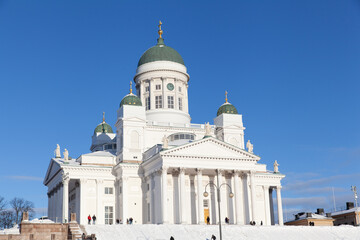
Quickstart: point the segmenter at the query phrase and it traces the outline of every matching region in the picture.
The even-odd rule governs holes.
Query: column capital
[[[174,177],[177,177],[179,174],[179,170],[177,169],[173,169],[171,173]]]
[[[96,179],[96,183],[99,184],[103,184],[104,180],[102,179]]]
[[[179,173],[181,174],[185,174],[185,172],[186,168],[182,168],[184,167],[180,168],[179,169]]]
[[[263,189],[269,189],[270,186],[268,185],[263,185],[263,187],[262,185]]]
[[[162,166],[160,170],[163,172],[167,173],[167,170],[170,168],[167,166]]]
[[[62,183],[64,184],[68,184],[70,179],[69,174],[70,173],[64,173],[63,171],[62,176]]]
[[[196,168],[196,173],[198,174],[202,174],[203,168]]]
[[[216,169],[217,176],[218,175],[223,175],[225,171],[226,170],[220,169]]]
[[[278,190],[281,190],[282,188],[282,186],[276,186],[277,191]]]
[[[83,178],[79,179],[80,184],[86,184],[88,180]]]
[[[234,169],[233,174],[236,175],[240,176],[242,173],[242,171],[240,170],[235,170]]]

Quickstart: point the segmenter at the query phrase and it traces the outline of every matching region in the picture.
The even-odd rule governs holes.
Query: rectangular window
[[[150,97],[146,97],[146,101],[145,99],[146,105],[146,110],[150,110]]]
[[[182,103],[182,98],[179,98],[178,100],[179,110],[183,110]]]
[[[159,84],[157,85],[156,86],[156,90],[161,90],[161,85]]]
[[[145,88],[145,92],[149,92],[149,86],[146,86]]]
[[[113,194],[113,188],[111,187],[105,187],[105,194]]]
[[[105,206],[105,224],[112,225],[113,223],[113,206]]]
[[[155,96],[155,107],[156,109],[161,108],[162,108],[162,96]]]
[[[182,90],[180,86],[178,88],[179,93],[180,91],[181,93],[181,89]]]
[[[147,206],[147,212],[148,218],[148,222],[150,222],[150,203],[148,203]]]
[[[168,108],[172,108],[173,110],[174,106],[174,97],[172,96],[168,96]]]

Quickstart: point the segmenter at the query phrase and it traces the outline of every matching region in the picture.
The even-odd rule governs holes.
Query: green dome
[[[127,95],[126,95],[122,100],[120,104],[120,107],[124,105],[129,105],[142,106],[142,104],[140,98],[135,95],[131,93]]]
[[[138,63],[138,67],[143,64],[151,62],[160,61],[170,61],[178,63],[185,65],[183,60],[180,54],[174,49],[165,45],[163,40],[164,39],[160,38],[156,41],[158,41],[157,45],[154,46],[147,50],[141,57]]]
[[[224,113],[231,114],[238,114],[238,112],[236,108],[231,104],[227,102],[220,106],[220,107],[217,112],[217,116],[218,116]]]
[[[104,121],[96,127],[94,131],[94,133],[113,133],[112,127]]]

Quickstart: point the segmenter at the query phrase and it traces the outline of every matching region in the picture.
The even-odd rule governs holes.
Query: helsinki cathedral
[[[268,170],[260,161],[260,157],[253,152],[253,146],[248,140],[245,145],[242,116],[226,97],[225,101],[219,108],[214,119],[214,124],[192,124],[188,109],[188,84],[190,77],[182,57],[177,51],[165,44],[162,33],[160,21],[157,43],[146,51],[139,60],[134,78],[136,93],[131,92],[121,100],[117,113],[116,123],[113,129],[104,119],[94,130],[90,152],[81,155],[76,159],[71,159],[65,148],[62,157],[59,144],[55,151],[55,157],[50,160],[44,182],[47,187],[49,219],[59,222],[68,222],[72,213],[76,213],[77,223],[86,224],[88,215],[96,216],[98,224],[107,224],[126,223],[126,219],[132,218],[134,224],[204,224],[208,219],[212,225],[219,222],[219,209],[221,213],[221,222],[228,218],[230,224],[247,225],[252,221],[266,225],[283,224],[283,217],[281,195],[281,180],[286,176],[279,172],[276,160],[273,171]]]

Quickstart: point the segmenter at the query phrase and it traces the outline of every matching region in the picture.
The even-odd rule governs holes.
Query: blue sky
[[[55,1],[12,1],[0,0],[0,80],[1,84],[0,105],[1,116],[0,161],[0,195],[9,200],[17,195],[34,202],[39,215],[44,215],[47,204],[46,187],[41,184],[57,143],[69,150],[70,156],[76,157],[89,151],[93,130],[101,120],[103,110],[108,123],[114,126],[117,109],[123,96],[127,94],[129,82],[133,79],[138,61],[143,52],[156,43],[158,21],[162,19],[165,43],[174,48],[182,55],[190,75],[189,90],[190,114],[194,123],[212,122],[218,108],[224,101],[224,90],[229,91],[229,100],[243,116],[246,138],[254,143],[254,152],[262,157],[260,161],[272,169],[273,160],[278,160],[280,171],[288,176],[284,179],[282,195],[285,211],[285,220],[291,218],[294,211],[315,211],[317,207],[324,207],[327,212],[333,208],[332,188],[334,188],[336,204],[338,208],[353,200],[350,185],[357,185],[360,189],[360,112],[359,108],[360,44],[360,2],[355,0],[241,1]]]

